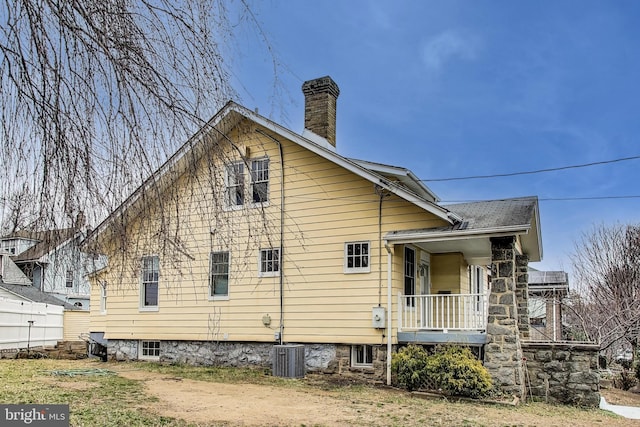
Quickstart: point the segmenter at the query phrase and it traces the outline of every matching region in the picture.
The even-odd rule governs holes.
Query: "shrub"
[[[487,395],[492,390],[492,380],[487,370],[475,357],[469,348],[457,346],[438,346],[433,354],[429,355],[422,347],[415,345],[410,345],[399,350],[392,358],[392,368],[397,374],[398,383],[411,391],[422,387],[426,384],[430,384],[443,392],[451,395],[466,396],[476,398]]]
[[[637,380],[628,370],[623,370],[622,372],[613,378],[613,384],[615,388],[621,389],[626,391],[630,389],[636,385]]]
[[[630,370],[632,366],[632,360],[623,359],[619,359],[618,362],[624,370]]]
[[[490,375],[486,369],[481,363],[473,354],[469,348],[457,346],[439,346],[429,360],[427,366],[426,373],[438,386],[443,391],[449,394],[477,398],[488,395],[492,388],[492,380]]]
[[[422,346],[415,345],[410,345],[400,349],[400,350],[392,355],[392,370],[397,373],[397,377],[398,383],[406,388],[410,391],[420,388],[424,384],[425,376],[425,369],[429,356]]]
[[[637,361],[635,367],[635,376],[638,381],[640,381],[640,361]]]

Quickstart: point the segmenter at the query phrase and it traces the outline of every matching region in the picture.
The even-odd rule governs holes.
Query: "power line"
[[[626,195],[624,196],[604,196],[582,197],[560,197],[556,198],[552,197],[539,197],[538,200],[541,201],[569,201],[598,200],[621,199],[633,199],[640,198],[640,195]],[[488,201],[485,199],[481,200],[445,200],[439,202],[441,203],[469,203],[473,202]]]
[[[440,182],[461,180],[482,179],[516,176],[521,175],[544,173],[548,172],[571,169],[581,168],[593,166],[640,159],[640,156],[632,156],[617,159],[566,166],[560,167],[518,172],[500,174],[484,175],[480,175],[461,177],[442,178],[430,179],[422,179],[421,182]]]

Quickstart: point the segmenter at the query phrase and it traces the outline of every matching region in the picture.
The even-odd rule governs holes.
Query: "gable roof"
[[[538,285],[568,285],[568,274],[563,271],[548,271],[528,270],[528,283]]]
[[[569,286],[568,274],[563,271],[548,271],[528,270],[528,281],[529,293],[537,295],[543,295],[550,293],[564,295],[568,294]]]
[[[392,181],[371,163],[365,164],[361,161],[355,161],[337,154],[334,148],[323,138],[308,131],[298,134],[230,100],[215,116],[192,137],[135,191],[97,227],[93,231],[86,240],[95,238],[103,232],[111,222],[141,201],[146,190],[155,186],[161,191],[172,183],[193,160],[200,158],[206,149],[212,145],[227,139],[226,134],[244,119],[250,120],[278,137],[286,139],[330,161],[410,202],[452,225],[459,219],[454,213],[436,203],[436,197],[423,184],[421,188],[416,185],[406,185]],[[214,141],[207,140],[206,135],[214,135]]]
[[[520,235],[524,253],[529,255],[530,261],[539,261],[542,257],[542,249],[539,222],[538,197],[517,198],[485,201],[448,205],[448,209],[463,219],[459,222],[445,227],[395,231],[388,233],[385,237],[388,241],[396,243],[422,242],[427,243],[478,239],[511,235]]]
[[[9,253],[0,250],[0,283],[14,284],[19,285],[31,285],[31,281],[17,265],[13,261]]]
[[[2,283],[0,287],[6,291],[30,301],[54,305],[62,306],[66,309],[73,310],[77,309],[76,307],[44,292],[30,285],[17,285]]]
[[[14,262],[20,263],[21,262],[36,261],[45,255],[49,253],[70,239],[74,237],[76,230],[73,228],[68,228],[64,229],[59,229],[36,232],[29,234],[25,234],[21,237],[39,241],[36,244],[25,251],[13,257]]]
[[[363,160],[351,159],[350,160],[363,167],[373,172],[398,181],[400,183],[421,197],[434,203],[439,202],[439,198],[421,181],[408,169],[401,167],[382,164]]]

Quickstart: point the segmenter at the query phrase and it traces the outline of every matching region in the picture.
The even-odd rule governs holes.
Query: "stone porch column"
[[[517,270],[515,237],[491,238],[492,262],[491,292],[489,298],[489,308],[487,330],[487,343],[485,347],[484,364],[493,378],[495,387],[507,394],[512,394],[521,397],[525,395],[525,387],[522,357],[522,350],[520,342],[518,300],[516,293],[516,274]]]
[[[515,266],[516,264],[516,286],[515,293],[517,305],[518,317],[518,326],[521,339],[525,339],[526,340],[530,338],[530,327],[528,309],[528,265],[529,259],[527,255],[516,255]]]

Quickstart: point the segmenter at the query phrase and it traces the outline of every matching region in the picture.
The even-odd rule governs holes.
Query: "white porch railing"
[[[446,332],[450,330],[461,331],[485,331],[487,323],[487,307],[486,294],[466,294],[406,295],[398,294],[398,331],[416,331],[425,330]]]

